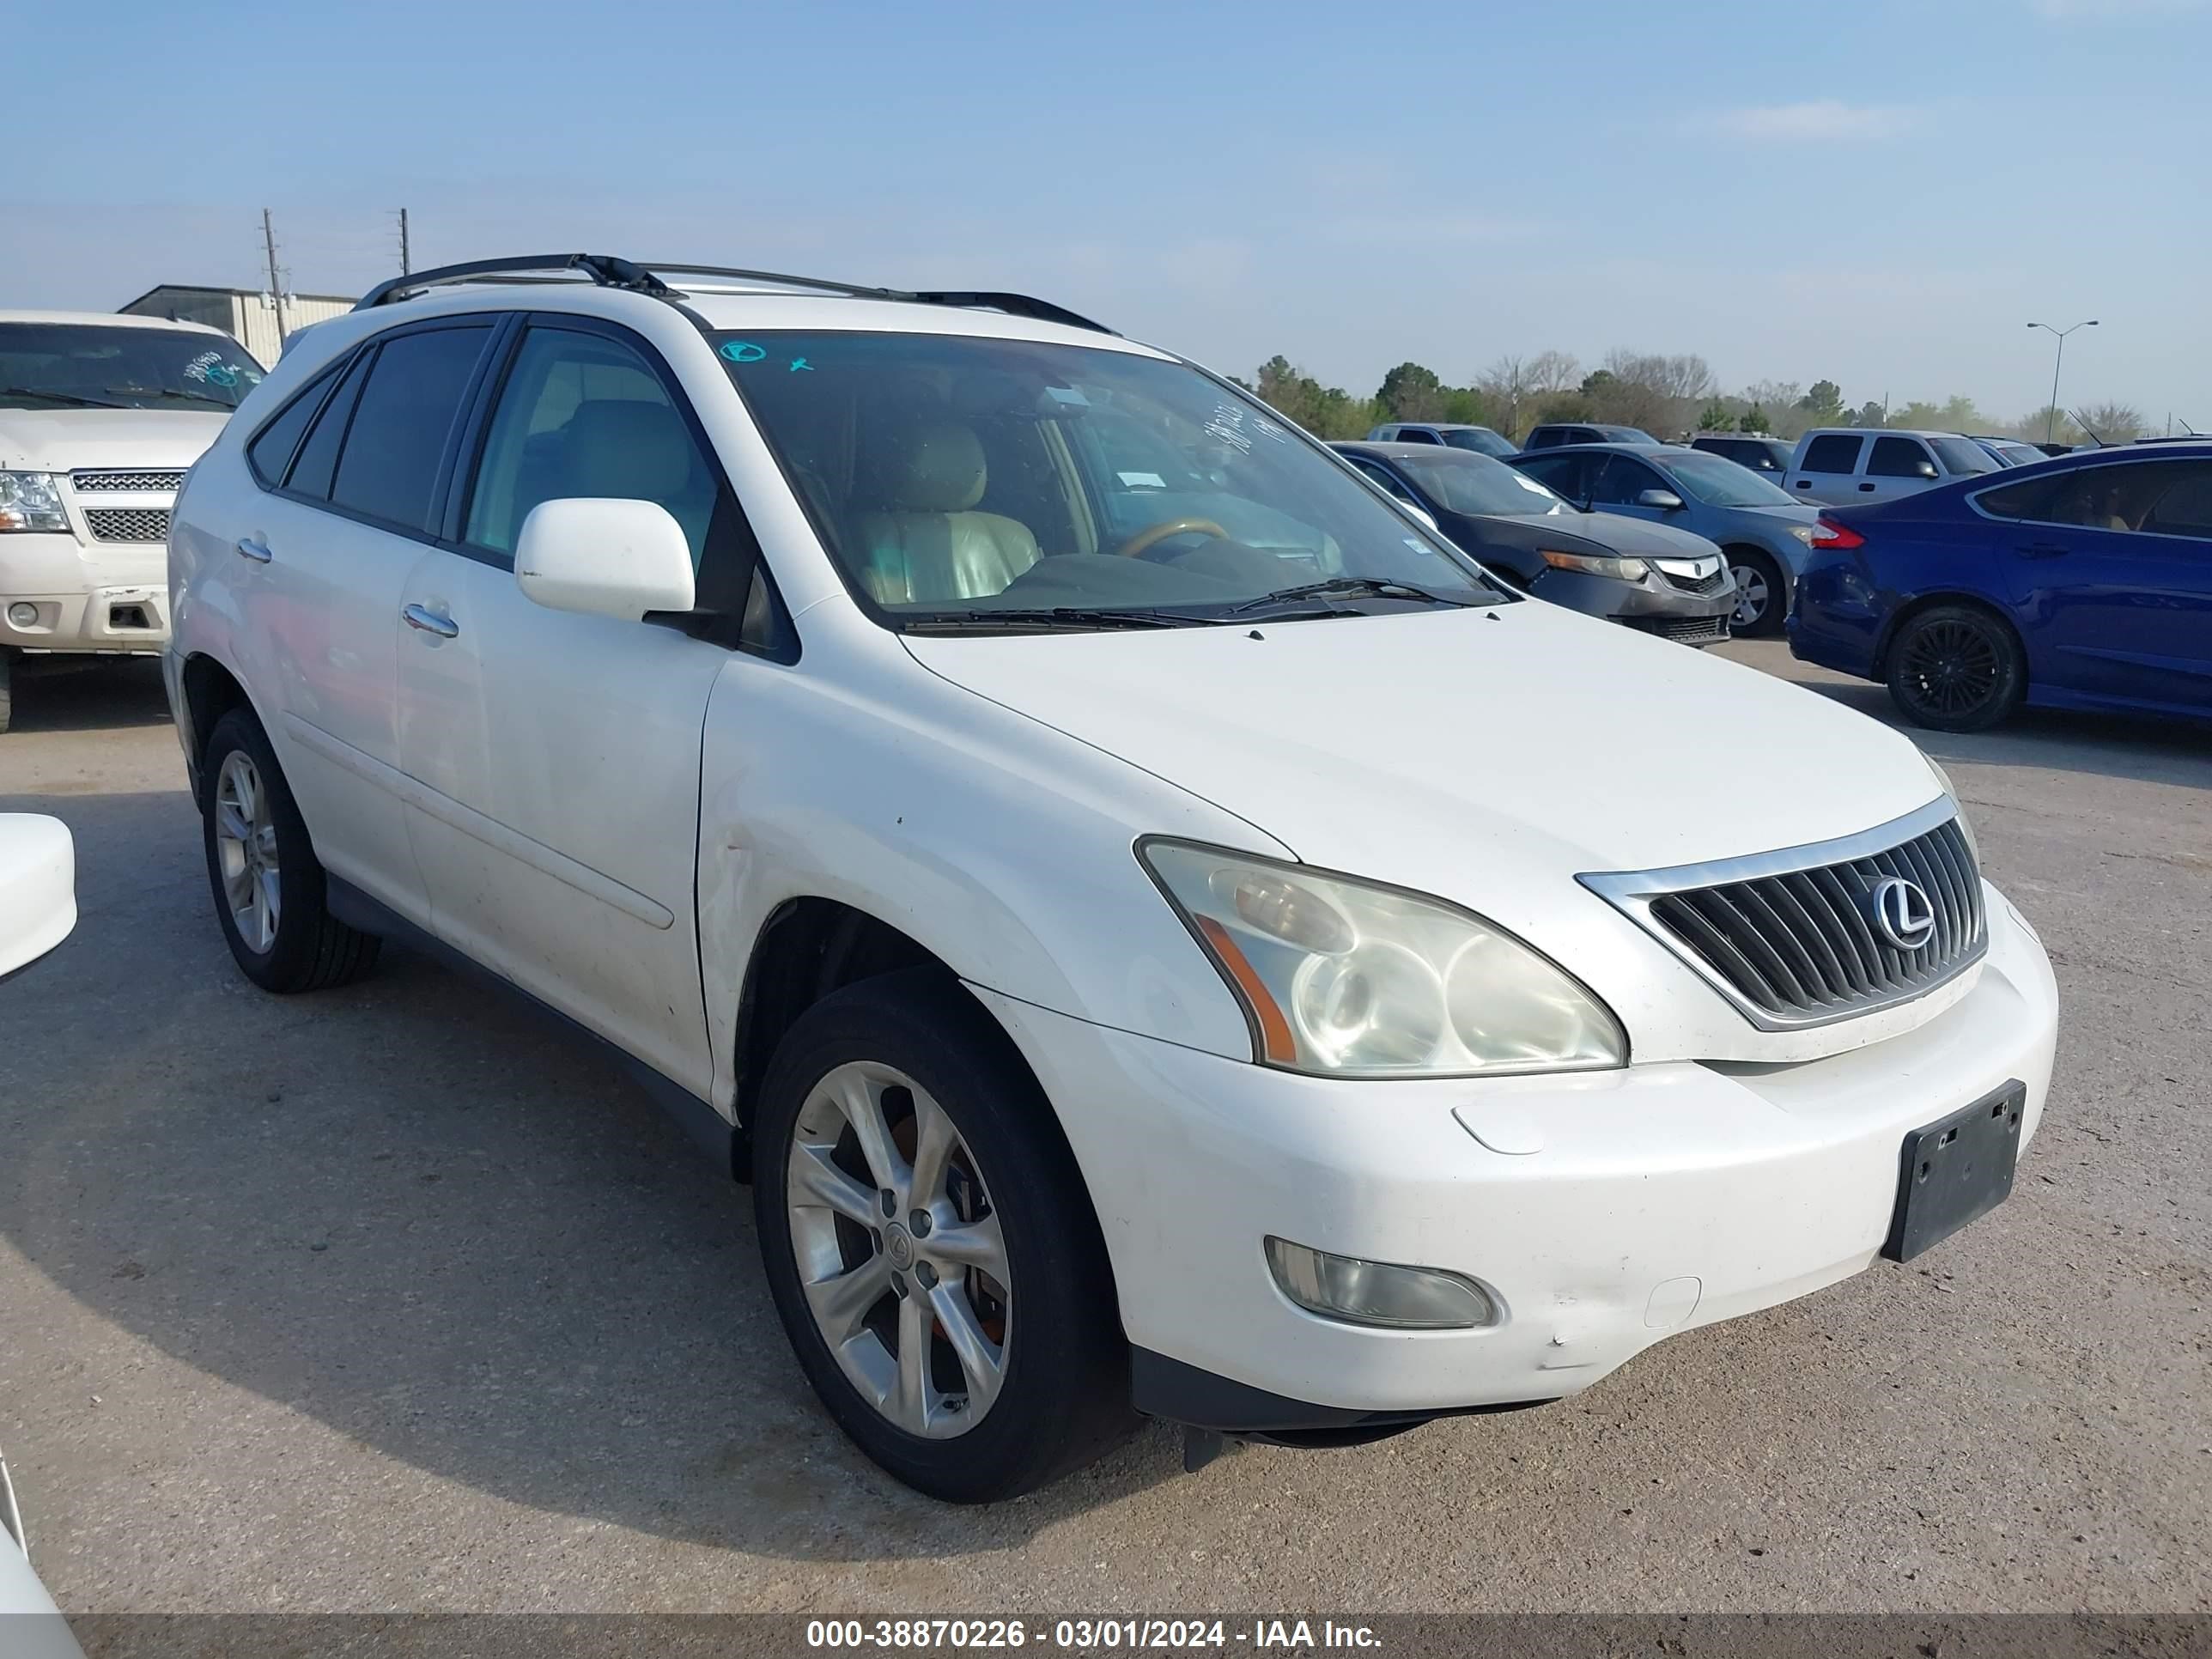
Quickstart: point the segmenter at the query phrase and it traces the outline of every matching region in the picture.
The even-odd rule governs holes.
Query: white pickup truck
[[[166,550],[171,504],[184,477],[264,370],[233,337],[203,325],[97,313],[0,311],[0,733],[9,725],[15,659],[33,653],[158,653],[169,635]]]

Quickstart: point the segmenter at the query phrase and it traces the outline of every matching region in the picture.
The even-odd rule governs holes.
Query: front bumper
[[[146,653],[160,651],[170,633],[166,545],[157,543],[100,543],[87,547],[66,534],[15,532],[0,536],[0,646],[26,652],[80,653]],[[36,607],[37,617],[25,624],[9,620],[9,610],[24,603]]]
[[[1547,568],[1529,583],[1527,590],[1536,597],[1594,617],[1626,623],[1653,631],[1665,631],[1668,625],[1711,620],[1724,624],[1735,608],[1737,594],[1732,580],[1710,593],[1698,593],[1676,586],[1656,574],[1635,582],[1573,570]]]
[[[1970,992],[1919,1028],[1857,1050],[1784,1067],[1654,1062],[1610,1073],[1470,1080],[1354,1082],[1299,1077],[1084,1023],[979,989],[1039,1073],[1089,1183],[1112,1263],[1140,1390],[1161,1385],[1166,1415],[1193,1395],[1192,1377],[1273,1397],[1272,1421],[1205,1426],[1274,1429],[1411,1419],[1559,1398],[1579,1391],[1667,1334],[1768,1307],[1850,1276],[1873,1262],[1889,1230],[1904,1134],[2015,1079],[2027,1085],[2023,1141],[2034,1132],[2048,1089],[2057,1017],[2055,984],[2041,945],[1992,889],[1990,951]],[[1305,1313],[1277,1291],[1262,1255],[1269,1233],[1339,1255],[1454,1270],[1482,1281],[1505,1307],[1504,1322],[1480,1330],[1404,1332],[1352,1327]]]

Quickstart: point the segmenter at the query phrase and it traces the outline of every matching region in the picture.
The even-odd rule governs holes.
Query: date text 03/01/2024
[[[1033,1630],[1022,1619],[922,1619],[809,1620],[805,1632],[809,1647],[838,1649],[1020,1648],[1034,1644],[1066,1650],[1139,1648],[1170,1650],[1243,1645],[1258,1650],[1370,1649],[1380,1644],[1370,1626],[1322,1620],[1317,1626],[1304,1619],[1253,1620],[1249,1628],[1231,1628],[1221,1619],[1066,1618]]]

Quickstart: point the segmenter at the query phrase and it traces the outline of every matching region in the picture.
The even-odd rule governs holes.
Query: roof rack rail
[[[356,303],[355,310],[373,308],[429,288],[477,280],[543,281],[572,270],[583,272],[597,285],[621,289],[671,301],[682,297],[658,273],[731,278],[890,301],[999,310],[1004,313],[1110,335],[1117,331],[1050,301],[1012,292],[949,290],[911,291],[750,269],[697,264],[682,261],[631,261],[613,256],[574,253],[511,257],[468,262],[406,274],[377,285]]]
[[[616,256],[577,253],[505,257],[469,262],[408,273],[375,286],[356,303],[355,311],[373,308],[422,289],[487,277],[525,277],[526,273],[556,273],[572,270],[583,271],[596,285],[624,289],[659,297],[672,297],[673,291],[648,270]]]

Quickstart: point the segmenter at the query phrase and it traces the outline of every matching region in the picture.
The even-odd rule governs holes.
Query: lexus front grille
[[[1913,999],[1949,981],[1981,959],[1987,949],[1986,918],[1977,860],[1952,802],[1948,799],[1863,835],[1755,857],[1658,871],[1583,875],[1579,879],[1653,933],[1762,1028],[1776,1030],[1826,1024]]]
[[[94,539],[105,542],[167,543],[171,514],[167,509],[141,508],[93,508],[85,510],[86,523]]]

